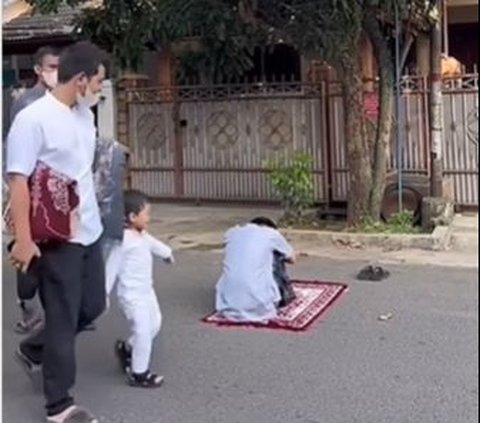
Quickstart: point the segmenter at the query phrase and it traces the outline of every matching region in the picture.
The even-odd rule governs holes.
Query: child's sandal
[[[131,351],[126,342],[121,340],[117,340],[115,344],[115,354],[122,370],[125,374],[129,373],[131,365]]]
[[[156,374],[151,373],[148,371],[145,373],[140,375],[136,374],[131,374],[129,378],[129,385],[133,387],[138,387],[151,389],[160,387],[164,381],[164,377]]]

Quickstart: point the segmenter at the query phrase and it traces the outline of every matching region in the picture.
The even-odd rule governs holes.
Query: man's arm
[[[39,256],[39,250],[32,241],[30,223],[30,195],[28,185],[28,178],[34,171],[41,145],[41,134],[35,123],[30,121],[26,115],[20,113],[13,123],[7,139],[7,170],[9,185],[11,218],[13,222],[15,243],[12,249],[10,256],[16,267],[25,272],[34,256]]]
[[[121,247],[119,248],[112,248],[112,249],[106,261],[105,266],[106,293],[107,297],[109,297],[114,287],[118,277],[123,257],[123,251]]]
[[[291,264],[295,263],[296,259],[294,249],[281,233],[277,230],[273,230],[273,249],[284,256],[286,261]]]
[[[28,185],[28,179],[26,176],[19,174],[9,174],[10,209],[15,231],[14,236],[16,242],[28,241],[31,240],[31,232],[29,215],[30,205],[30,197]]]

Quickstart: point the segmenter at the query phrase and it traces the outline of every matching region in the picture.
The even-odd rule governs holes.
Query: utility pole
[[[430,188],[432,197],[443,197],[443,179],[442,156],[443,126],[443,111],[442,88],[441,62],[442,42],[442,22],[443,0],[438,0],[437,3],[438,18],[432,29],[431,36],[430,97],[430,139],[431,143],[430,166]]]
[[[402,70],[401,66],[400,47],[400,41],[402,36],[398,10],[398,6],[395,4],[395,70],[396,88],[395,92],[396,108],[396,118],[397,122],[396,127],[396,141],[397,171],[398,197],[398,211],[400,214],[403,210],[403,148],[402,125],[403,124],[401,102],[401,74]]]

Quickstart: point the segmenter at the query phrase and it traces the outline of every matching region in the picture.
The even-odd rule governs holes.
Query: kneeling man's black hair
[[[264,226],[269,227],[273,229],[278,229],[278,227],[276,223],[271,219],[267,217],[261,216],[259,217],[257,217],[251,220],[250,223],[255,224],[260,226]]]

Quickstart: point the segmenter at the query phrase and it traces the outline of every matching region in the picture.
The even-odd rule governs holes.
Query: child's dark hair
[[[124,207],[125,217],[127,222],[129,221],[129,217],[131,214],[138,215],[145,207],[149,203],[148,198],[145,194],[137,190],[128,190],[124,192]]]
[[[259,216],[261,217],[256,217],[250,221],[250,223],[255,224],[259,226],[264,226],[269,227],[273,229],[278,229],[278,227],[276,223],[271,219],[267,217]]]

